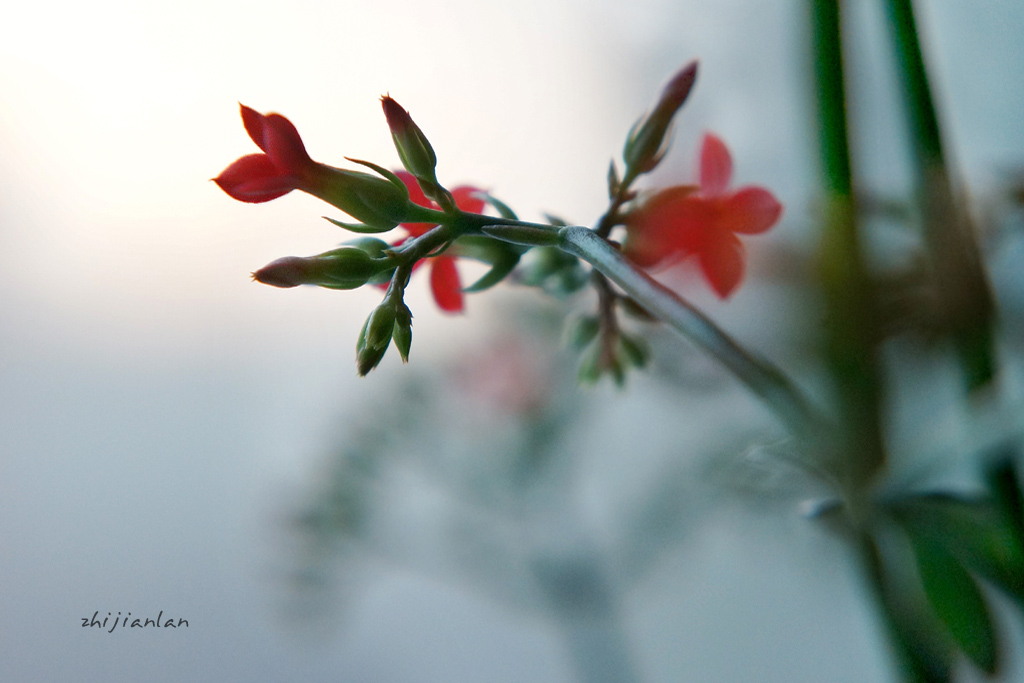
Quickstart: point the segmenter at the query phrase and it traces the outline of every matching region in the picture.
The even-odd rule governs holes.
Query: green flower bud
[[[696,80],[698,63],[694,61],[675,74],[664,88],[658,101],[653,109],[634,124],[627,139],[623,153],[623,158],[626,164],[626,177],[631,178],[651,170],[659,163],[665,151],[664,141],[675,114],[686,100]]]
[[[367,348],[386,349],[391,342],[396,316],[396,307],[387,300],[373,310],[367,320],[364,344]]]
[[[385,96],[380,99],[398,153],[404,167],[419,180],[431,185],[437,185],[435,172],[436,156],[428,140],[405,109],[389,96]]]
[[[412,315],[410,309],[401,301],[396,307],[396,312],[393,333],[393,337],[395,345],[399,352],[403,362],[407,363],[412,339]]]
[[[357,371],[360,377],[364,376],[374,369],[378,365],[385,355],[387,348],[379,349],[374,349],[369,347],[365,347],[357,352]]]
[[[364,376],[378,365],[384,356],[390,344],[395,324],[396,312],[394,305],[386,300],[373,310],[362,327],[357,343],[356,355],[358,375]]]
[[[353,247],[346,247],[311,257],[301,257],[291,256],[278,259],[258,270],[252,274],[253,279],[264,284],[284,288],[294,287],[300,285],[315,285],[337,289],[354,289],[365,284],[382,270],[388,268],[390,264],[386,259],[374,259],[364,251]]]

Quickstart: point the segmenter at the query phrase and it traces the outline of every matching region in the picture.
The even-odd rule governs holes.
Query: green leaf
[[[872,600],[882,621],[895,662],[899,667],[903,683],[952,683],[952,667],[956,653],[956,645],[929,604],[912,561],[899,552],[893,553],[894,548],[886,542],[884,552],[878,538],[864,534],[853,538],[855,545],[860,551],[860,559]]]
[[[459,256],[472,259],[486,263],[492,266],[491,270],[474,283],[463,290],[468,293],[483,291],[499,283],[507,277],[518,264],[522,250],[512,245],[484,236],[469,235],[459,238],[452,246],[452,251]]]
[[[986,602],[975,580],[959,561],[941,545],[930,540],[912,536],[911,538],[923,587],[930,603],[957,643],[970,660],[987,673],[994,674],[998,671],[998,652],[995,632]]]
[[[598,318],[593,315],[586,315],[580,317],[573,321],[567,329],[566,336],[567,343],[570,347],[581,350],[595,340],[600,330],[600,324]]]
[[[639,368],[645,367],[649,361],[651,353],[650,348],[646,340],[638,336],[621,333],[619,339],[619,349],[621,357],[634,367]]]
[[[618,194],[621,188],[621,180],[616,167],[614,159],[610,162],[607,180],[609,197],[609,198],[614,200]]]
[[[514,258],[494,264],[491,270],[471,285],[463,289],[463,292],[472,293],[483,291],[497,284],[505,279],[518,263],[519,257],[515,256]]]
[[[1002,457],[988,468],[986,472],[986,478],[994,497],[996,506],[1002,513],[1007,523],[1011,528],[1021,552],[1021,556],[1024,557],[1024,495],[1012,452],[1006,457]],[[1024,565],[1019,570],[1024,574]]]
[[[475,193],[488,204],[494,208],[498,212],[501,217],[511,220],[518,220],[518,218],[514,211],[505,203],[488,193],[481,191],[482,192]]]
[[[554,228],[544,228],[520,225],[499,225],[482,226],[481,231],[485,234],[496,239],[513,244],[530,247],[537,246],[557,246],[559,242],[558,230]]]
[[[356,224],[343,222],[323,215],[324,219],[339,227],[358,233],[369,234],[382,233],[392,230],[395,226],[387,227],[380,227],[363,224]]]
[[[394,173],[388,169],[374,163],[368,161],[345,157],[347,160],[374,170],[408,195],[408,189],[402,180]]]
[[[992,581],[1024,606],[1024,553],[1011,526],[997,508],[987,501],[942,494],[919,494],[891,502],[887,506],[898,521],[913,538],[925,540],[938,544],[955,557],[966,567]]]

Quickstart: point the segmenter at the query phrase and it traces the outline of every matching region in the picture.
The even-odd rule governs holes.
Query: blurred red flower
[[[695,256],[706,279],[718,296],[725,299],[734,291],[742,279],[744,268],[744,250],[737,234],[758,234],[767,231],[779,220],[784,208],[767,188],[746,186],[733,191],[728,190],[732,174],[732,161],[729,151],[720,138],[708,132],[704,137],[700,155],[699,186],[674,186],[658,191],[625,217],[627,235],[622,252],[640,266],[650,268],[672,264],[691,256]]]

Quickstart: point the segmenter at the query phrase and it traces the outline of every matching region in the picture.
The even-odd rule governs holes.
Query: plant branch
[[[713,356],[768,404],[786,426],[797,434],[804,435],[822,423],[805,398],[796,387],[779,369],[743,348],[695,307],[636,267],[606,240],[585,227],[571,226],[559,230],[560,248],[585,260],[604,276],[617,285],[641,306]]]

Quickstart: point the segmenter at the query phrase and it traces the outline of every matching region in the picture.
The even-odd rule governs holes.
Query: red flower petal
[[[733,233],[746,234],[760,234],[771,228],[781,217],[783,207],[769,191],[760,187],[751,186],[742,188],[724,200],[721,219],[723,228]]]
[[[733,292],[742,279],[744,268],[744,249],[738,238],[733,233],[720,233],[705,243],[704,247],[698,254],[698,259],[702,270],[707,280],[719,297],[726,298]]]
[[[727,147],[722,140],[713,134],[707,133],[704,138],[700,155],[700,185],[703,192],[710,197],[722,195],[728,187],[732,173],[732,159]]]
[[[464,307],[462,288],[454,257],[440,256],[432,259],[430,282],[433,295],[439,307],[444,311],[452,313],[461,312]]]
[[[266,154],[251,154],[236,160],[217,177],[213,179],[228,195],[237,200],[252,203],[259,203],[269,201],[284,195],[296,188],[296,178],[289,175],[281,174]]]
[[[241,115],[245,129],[248,134],[255,144],[262,150],[266,152],[264,141],[265,136],[264,131],[265,119],[264,115],[247,106],[240,104]]]
[[[673,186],[660,191],[653,195],[638,209],[627,215],[627,235],[622,252],[640,266],[649,267],[675,256],[680,231],[685,230],[687,207],[687,199],[697,190],[692,186]]]
[[[436,208],[434,204],[426,197],[415,178],[412,174],[407,171],[399,171],[395,173],[403,182],[409,191],[411,201],[416,204],[428,208]],[[436,225],[431,223],[403,223],[402,227],[406,229],[410,236],[416,237],[421,235],[432,229]]]
[[[282,173],[299,175],[313,163],[305,149],[304,145],[296,128],[287,118],[278,114],[264,115],[244,105],[240,105],[243,124],[250,137],[268,156]]]
[[[410,199],[416,204],[428,208],[434,208],[433,203],[426,197],[415,178],[412,174],[407,171],[402,170],[395,173],[402,181],[406,186],[410,194]]]
[[[452,193],[458,208],[464,212],[473,213],[483,213],[486,204],[484,200],[479,198],[477,195],[482,192],[479,188],[468,186],[461,186],[454,189]]]
[[[287,118],[277,114],[270,114],[265,117],[264,135],[265,151],[275,165],[285,172],[298,175],[313,163],[305,149],[304,145],[296,128]]]

